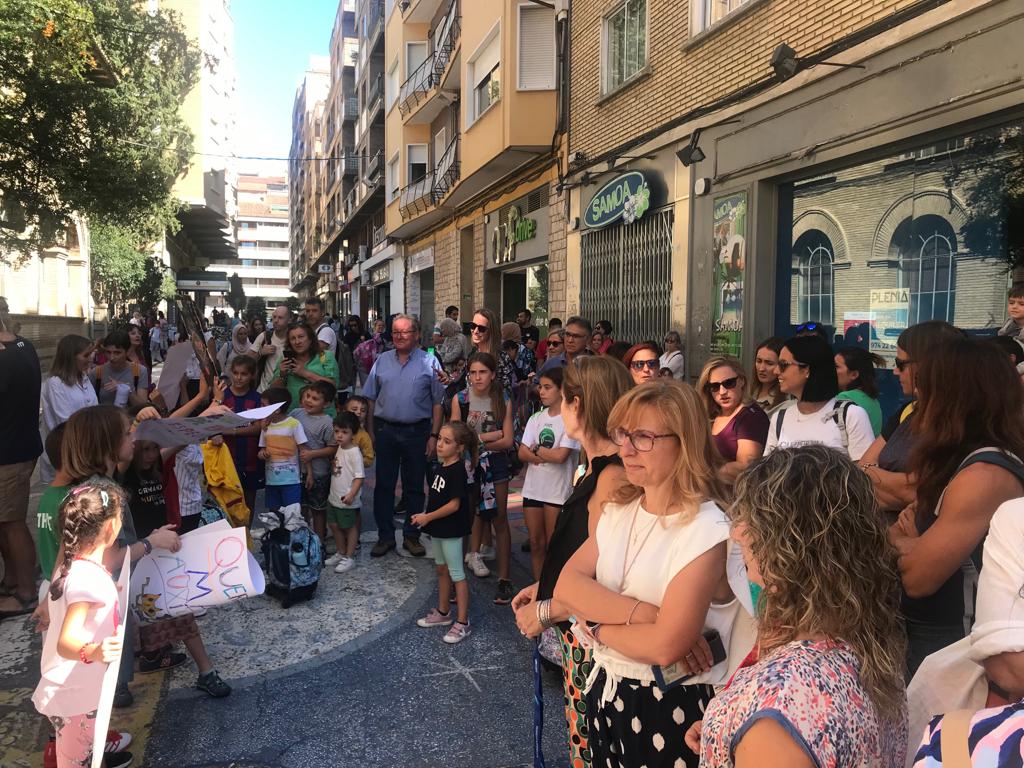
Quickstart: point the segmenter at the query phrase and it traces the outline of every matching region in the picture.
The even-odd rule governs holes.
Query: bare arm
[[[734,483],[737,477],[744,469],[763,455],[764,444],[751,440],[739,439],[737,446],[736,460],[727,463],[719,469],[718,474],[720,479],[730,484]]]
[[[742,736],[735,748],[735,768],[812,768],[813,764],[807,754],[781,724],[771,718],[765,717],[756,721]]]

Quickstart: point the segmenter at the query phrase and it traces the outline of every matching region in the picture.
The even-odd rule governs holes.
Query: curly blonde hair
[[[900,610],[900,582],[895,549],[890,545],[868,476],[843,454],[819,444],[777,450],[742,472],[736,484],[736,499],[729,512],[735,523],[745,525],[745,545],[761,571],[764,587],[760,601],[759,636],[762,656],[804,634],[820,634],[847,643],[860,661],[860,678],[879,713],[892,718],[903,708],[905,699],[904,676],[905,637]]]

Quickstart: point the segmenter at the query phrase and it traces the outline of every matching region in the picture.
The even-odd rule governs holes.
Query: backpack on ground
[[[102,388],[102,378],[105,365],[101,364],[95,368],[95,388],[98,397]],[[140,367],[139,362],[131,362],[132,369],[133,381],[133,386],[132,391],[134,392],[138,389],[140,378]]]
[[[840,433],[842,444],[844,450],[848,449],[849,445],[849,439],[846,421],[848,411],[850,406],[856,404],[851,401],[846,400],[838,402],[831,412],[824,418],[831,418],[837,425]],[[796,400],[788,405],[779,409],[775,425],[775,436],[777,441],[780,440],[783,421],[786,413],[789,409],[796,406]]]
[[[261,519],[268,523],[271,516],[277,519],[278,527],[266,531],[262,537],[261,544],[267,575],[266,592],[278,598],[283,608],[288,608],[298,602],[312,599],[315,595],[322,566],[322,553],[321,542],[317,534],[304,524],[291,530],[285,524],[285,516],[280,511],[261,514]]]

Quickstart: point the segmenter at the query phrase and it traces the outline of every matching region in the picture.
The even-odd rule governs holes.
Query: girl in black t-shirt
[[[451,645],[460,642],[471,633],[468,619],[469,591],[463,566],[463,538],[471,532],[473,516],[469,497],[470,485],[475,470],[478,438],[475,432],[462,422],[450,422],[441,428],[437,445],[437,456],[440,463],[430,482],[426,512],[412,516],[411,521],[431,536],[439,583],[438,606],[417,621],[418,626],[426,628],[452,625],[442,639]],[[458,619],[453,625],[449,604],[453,583],[457,603]]]

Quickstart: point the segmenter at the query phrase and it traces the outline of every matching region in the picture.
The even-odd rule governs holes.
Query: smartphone
[[[285,359],[293,360],[296,358],[296,354],[294,350],[285,349],[282,354]]]
[[[661,691],[667,691],[685,682],[692,677],[678,662],[664,667],[653,665],[652,669],[656,681]],[[712,629],[702,633],[711,650],[713,666],[718,664],[725,660],[727,655],[721,636],[717,630]]]

